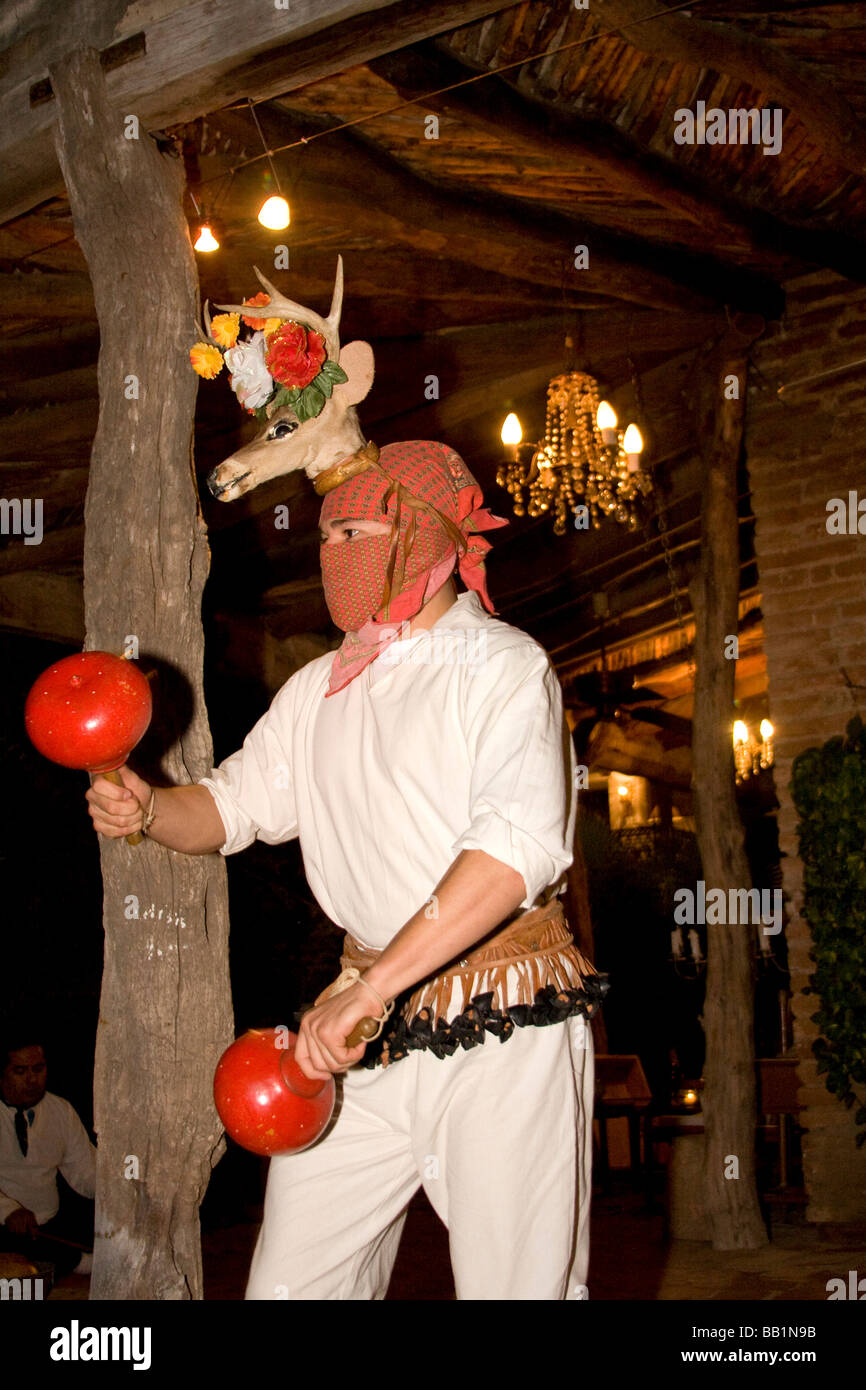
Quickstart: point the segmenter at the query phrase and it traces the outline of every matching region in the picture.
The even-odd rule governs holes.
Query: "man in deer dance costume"
[[[308,1151],[271,1160],[264,1217],[247,1288],[247,1299],[384,1299],[409,1201],[421,1184],[448,1229],[458,1299],[557,1300],[587,1298],[593,1075],[590,1017],[602,1000],[607,983],[576,950],[555,894],[572,859],[576,772],[557,680],[546,654],[528,635],[494,618],[484,575],[485,529],[506,524],[485,510],[480,490],[460,457],[440,443],[414,442],[362,449],[315,478],[321,495],[322,571],[327,604],[345,642],[292,675],[239,750],[196,787],[153,790],[124,768],[125,793],[98,778],[88,796],[97,830],[116,836],[139,827],[148,808],[150,837],[186,852],[236,852],[258,838],[274,844],[299,836],[307,878],[324,912],[347,931],[342,973],[301,1022],[296,1056],[309,1076],[343,1075],[342,1100],[330,1131]],[[345,1043],[357,1022],[373,1014],[380,1036],[350,1050]],[[454,566],[468,589],[457,597]]]

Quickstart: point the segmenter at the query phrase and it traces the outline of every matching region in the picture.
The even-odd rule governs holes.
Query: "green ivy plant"
[[[848,724],[845,737],[836,736],[822,746],[805,750],[794,760],[791,790],[801,820],[798,829],[800,856],[804,865],[804,913],[815,945],[811,957],[817,966],[804,993],[817,995],[821,1007],[812,1017],[822,1035],[812,1046],[827,1088],[850,1109],[858,1101],[854,1086],[866,1086],[866,730],[859,716]],[[866,1104],[861,1103],[854,1117],[856,1126],[866,1126]],[[866,1143],[866,1128],[861,1128],[856,1137],[857,1148]]]

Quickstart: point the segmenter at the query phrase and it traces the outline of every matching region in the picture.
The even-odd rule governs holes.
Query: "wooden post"
[[[100,408],[87,492],[84,570],[87,647],[121,652],[127,636],[137,636],[142,664],[161,671],[155,690],[162,773],[169,784],[196,780],[212,767],[212,747],[202,689],[203,639],[199,603],[210,563],[192,466],[192,430],[196,383],[187,358],[199,308],[196,269],[182,207],[182,164],[163,153],[132,114],[111,107],[97,55],[75,52],[50,70],[58,105],[58,150],[79,242],[88,261],[101,335],[98,375]],[[94,1111],[98,1142],[96,1229],[92,1299],[179,1300],[203,1297],[198,1209],[224,1141],[210,1092],[215,1063],[232,1037],[226,874],[220,856],[186,857],[147,841],[138,846],[102,841],[105,952],[94,1082]]]
[[[573,843],[573,862],[566,875],[566,887],[561,897],[566,917],[578,949],[595,965],[595,946],[590,904],[588,874],[581,842],[579,826],[580,810],[578,814]],[[599,1053],[607,1053],[608,1043],[603,1010],[596,1012],[591,1021],[595,1050]]]
[[[700,570],[690,587],[696,623],[696,672],[693,727],[693,781],[697,834],[707,895],[713,889],[727,890],[752,886],[735,794],[731,735],[736,662],[725,655],[726,637],[737,633],[739,585],[737,471],[742,445],[748,347],[762,329],[749,319],[739,333],[734,326],[710,349],[700,387],[698,426],[704,465]],[[753,954],[756,929],[754,925],[707,925],[707,976],[704,1021],[706,1048],[704,1105],[706,1198],[714,1249],[752,1249],[768,1243],[757,1197],[755,1174],[756,1095],[755,1091]]]

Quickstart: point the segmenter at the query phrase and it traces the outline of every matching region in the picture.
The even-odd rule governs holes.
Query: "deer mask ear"
[[[348,376],[347,382],[335,387],[333,394],[341,399],[346,405],[353,406],[365,398],[371,389],[375,371],[373,350],[369,344],[359,339],[348,344],[341,349],[339,363]]]

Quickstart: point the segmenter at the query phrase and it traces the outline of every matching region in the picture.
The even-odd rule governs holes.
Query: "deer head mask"
[[[327,355],[321,373],[311,383],[325,398],[319,413],[312,415],[298,399],[289,404],[284,397],[299,393],[279,389],[279,381],[271,381],[264,363],[263,341],[241,350],[253,355],[259,378],[264,377],[264,392],[270,392],[269,382],[277,392],[257,412],[264,422],[257,436],[214,468],[206,480],[212,495],[223,501],[234,500],[270,479],[303,469],[312,480],[367,447],[354,407],[370,392],[374,374],[373,351],[367,342],[355,341],[340,349],[339,324],[343,293],[343,264],[339,256],[331,308],[326,318],[280,294],[256,268],[256,274],[269,298],[265,306],[219,305],[228,314],[249,318],[253,314],[301,326],[311,332],[310,342]],[[226,354],[227,365],[234,374],[243,365]],[[206,315],[208,334],[213,337],[210,318]],[[218,352],[207,344],[198,344],[207,351]],[[311,336],[320,335],[324,348]],[[200,371],[201,376],[216,373]]]

